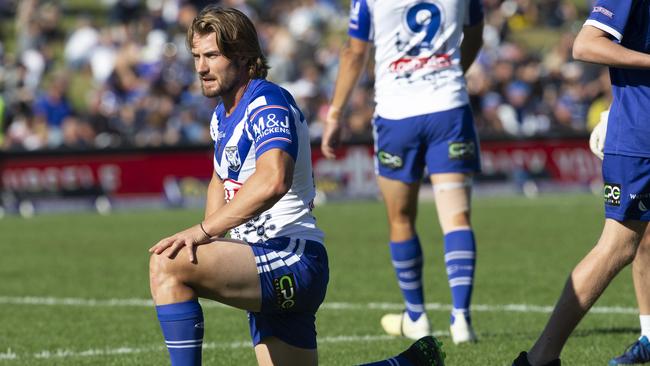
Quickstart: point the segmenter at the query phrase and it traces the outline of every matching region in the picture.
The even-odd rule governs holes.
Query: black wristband
[[[201,229],[206,236],[207,238],[211,238],[212,236],[208,234],[206,230],[204,229],[203,224],[201,221],[199,225]]]

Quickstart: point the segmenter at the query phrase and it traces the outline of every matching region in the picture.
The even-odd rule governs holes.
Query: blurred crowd
[[[99,148],[210,143],[208,120],[217,101],[202,96],[185,41],[185,30],[202,7],[215,1],[197,0],[98,0],[93,6],[84,7],[85,1],[0,0],[0,131],[0,146],[6,150],[33,150],[47,148]],[[485,46],[467,78],[478,129],[482,136],[528,137],[582,133],[589,130],[609,103],[609,83],[606,69],[575,62],[571,58],[571,47],[574,35],[585,19],[572,0],[483,0],[486,10]],[[253,19],[270,65],[269,78],[292,92],[309,121],[313,139],[319,139],[338,67],[338,50],[345,40],[347,29],[348,1],[330,0],[220,0],[223,6],[238,8]],[[371,66],[355,91],[345,115],[345,139],[366,141],[371,135],[370,123],[373,113],[373,77]],[[528,42],[521,34],[553,39],[550,47]]]

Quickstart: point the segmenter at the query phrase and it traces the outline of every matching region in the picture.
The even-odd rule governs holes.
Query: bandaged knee
[[[446,182],[438,183],[433,186],[434,196],[440,223],[443,233],[447,233],[451,231],[469,227],[470,198],[471,194],[471,178],[460,182]]]

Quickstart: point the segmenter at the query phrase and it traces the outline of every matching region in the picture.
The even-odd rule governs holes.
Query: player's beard
[[[221,75],[213,75],[207,78],[210,85],[206,85],[206,81],[201,77],[201,86],[203,95],[210,98],[219,96],[220,97],[233,91],[237,87],[238,81],[238,64],[234,61],[233,64],[221,73]]]
[[[210,86],[206,85],[205,81],[201,79],[201,86],[203,95],[210,98],[215,97],[221,96],[227,93],[234,88],[235,83],[234,80],[232,82],[228,82],[228,80],[216,79],[211,79],[209,82]]]

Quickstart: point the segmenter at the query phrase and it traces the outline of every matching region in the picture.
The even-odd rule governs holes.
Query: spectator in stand
[[[67,89],[68,82],[66,75],[57,75],[46,89],[44,94],[37,96],[34,105],[34,117],[35,119],[44,121],[47,126],[48,134],[48,145],[53,146],[57,146],[61,145],[63,141],[62,130],[63,121],[72,114],[72,110],[65,94]]]

